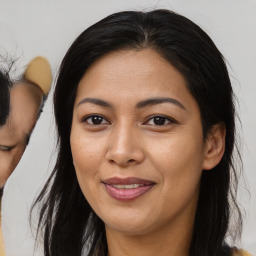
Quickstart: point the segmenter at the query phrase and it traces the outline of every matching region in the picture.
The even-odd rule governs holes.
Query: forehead
[[[6,124],[0,128],[0,144],[5,144],[9,145],[16,144],[23,142],[31,132],[37,120],[38,113],[41,104],[41,100],[40,96],[34,88],[24,83],[21,83],[11,88],[10,93],[10,102],[11,108],[9,117]]]
[[[104,56],[94,63],[86,72],[79,83],[77,93],[76,102],[80,101],[84,97],[94,97],[94,96],[106,98],[117,101],[118,99],[123,100],[130,95],[134,95],[133,100],[159,96],[171,96],[181,100],[185,97],[190,100],[194,101],[193,97],[188,91],[185,78],[172,64],[155,51],[151,49],[145,49],[141,50],[123,50],[110,53]]]

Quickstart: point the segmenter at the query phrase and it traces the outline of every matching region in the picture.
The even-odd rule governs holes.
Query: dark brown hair
[[[152,48],[160,54],[183,74],[190,92],[197,102],[200,109],[204,136],[208,133],[214,124],[223,123],[226,129],[225,153],[219,164],[213,169],[202,174],[200,192],[194,226],[194,230],[190,250],[190,256],[209,256],[230,255],[230,249],[225,240],[230,221],[231,209],[241,215],[236,203],[236,194],[237,180],[234,166],[235,162],[233,154],[235,143],[235,117],[234,96],[224,58],[208,35],[198,26],[187,18],[167,10],[157,10],[149,12],[137,12],[131,11],[117,13],[109,16],[88,28],[74,41],[63,60],[60,69],[54,95],[54,108],[58,134],[58,155],[56,164],[52,174],[36,202],[41,204],[38,230],[43,230],[45,256],[52,256],[64,255],[81,256],[83,249],[87,246],[87,256],[106,256],[108,250],[106,241],[104,224],[94,212],[86,200],[80,188],[75,174],[69,141],[71,128],[73,108],[78,84],[84,74],[95,61],[108,53],[122,49],[137,49]],[[240,217],[237,225],[240,231],[241,218]]]

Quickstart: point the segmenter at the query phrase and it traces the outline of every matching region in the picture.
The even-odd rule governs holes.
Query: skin
[[[10,91],[10,98],[11,110],[6,124],[0,128],[0,167],[1,165],[0,174],[0,187],[2,188],[9,177],[19,162],[26,148],[30,136],[38,118],[38,115],[43,98],[43,93],[38,87],[26,82],[22,82],[14,85]]]
[[[201,120],[198,104],[188,91],[184,77],[168,62],[152,49],[139,50],[141,51],[130,50],[114,52],[102,57],[88,69],[79,84],[74,106],[72,126],[70,140],[74,166],[81,189],[85,197],[93,209],[105,224],[109,252],[109,256],[165,255],[182,256],[188,254],[192,233],[202,171],[213,168],[220,160],[224,151],[225,129],[219,125],[214,127],[205,141],[203,138]],[[126,178],[131,176],[151,181],[156,184],[147,192],[134,200],[124,202],[113,198],[107,193],[105,185],[101,182],[112,177]],[[159,100],[153,104],[149,104],[148,99],[157,98],[173,99],[168,101]],[[94,115],[102,117],[99,123],[95,123]],[[161,125],[157,125],[157,116],[163,117]],[[104,104],[87,98],[102,100]]]

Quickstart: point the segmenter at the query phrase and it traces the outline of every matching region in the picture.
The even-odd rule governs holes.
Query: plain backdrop
[[[231,78],[239,103],[239,112],[242,125],[240,132],[240,136],[243,143],[241,147],[244,164],[244,178],[239,189],[240,203],[246,215],[242,237],[239,245],[256,255],[256,140],[256,53],[256,1],[250,0],[157,0],[79,0],[15,0],[0,0],[0,53],[8,53],[13,58],[18,58],[16,65],[17,69],[14,76],[22,72],[28,62],[34,57],[40,55],[45,56],[50,62],[55,77],[62,58],[70,45],[83,30],[97,21],[114,12],[125,10],[150,10],[158,8],[166,8],[177,12],[193,20],[207,32],[228,61]],[[29,145],[20,163],[6,185],[2,208],[3,212],[3,230],[6,243],[7,256],[33,256],[34,240],[29,224],[28,215],[32,202],[49,175],[55,162],[55,128],[52,107],[52,91],[51,91],[42,115],[35,128]],[[38,251],[35,255],[41,255]]]

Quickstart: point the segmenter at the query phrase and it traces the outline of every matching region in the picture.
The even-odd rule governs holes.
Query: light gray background
[[[255,134],[256,130],[255,98],[256,94],[256,0],[164,0],[160,1],[152,0],[92,0],[75,1],[55,0],[0,0],[0,52],[9,52],[12,57],[20,57],[17,66],[20,68],[16,71],[21,73],[27,62],[37,55],[41,55],[49,58],[55,75],[62,58],[70,45],[74,40],[84,29],[105,16],[114,12],[124,10],[150,10],[156,8],[167,8],[178,12],[193,20],[209,34],[229,62],[233,85],[239,101],[239,109],[242,125],[243,154],[245,183],[251,193],[250,197],[243,184],[240,189],[240,203],[245,210],[246,216],[242,240],[240,245],[256,255],[256,138]],[[33,254],[34,239],[31,233],[28,220],[28,213],[32,202],[52,170],[56,155],[54,151],[55,141],[55,129],[52,111],[52,92],[51,92],[43,113],[35,129],[28,147],[20,163],[6,185],[3,201],[3,230],[5,234],[7,256],[29,256]],[[35,255],[41,255],[38,251]]]

